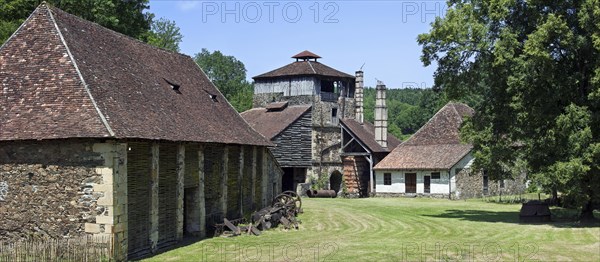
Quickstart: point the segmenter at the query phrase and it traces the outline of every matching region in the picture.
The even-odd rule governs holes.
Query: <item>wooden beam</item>
[[[229,153],[229,147],[225,144],[222,159],[222,173],[221,188],[222,192],[221,197],[221,209],[223,216],[223,218],[226,218],[227,214],[228,194],[227,195],[228,187],[228,171],[229,161],[228,157]]]
[[[197,152],[198,156],[198,178],[199,176],[198,192],[197,190],[198,196],[197,196],[199,203],[199,230],[200,228],[199,236],[202,238],[206,237],[206,219],[205,196],[205,181],[204,152],[204,148],[201,144]]]
[[[176,173],[177,171],[176,190],[177,203],[176,216],[176,239],[180,241],[183,237],[184,217],[184,188],[185,166],[185,144],[177,144],[177,166]]]
[[[157,251],[157,245],[159,237],[159,199],[159,144],[155,142],[152,144],[151,151],[152,156],[151,167],[151,182],[150,211],[150,220],[149,235],[151,248],[151,252],[154,253]]]
[[[243,204],[244,195],[243,194],[243,183],[244,163],[244,146],[240,145],[239,166],[238,178],[238,182],[239,206],[239,211],[240,217],[243,217],[244,213]]]
[[[250,198],[251,198],[250,202],[252,206],[251,205],[251,210],[256,210],[255,198],[256,192],[256,185],[257,165],[257,146],[253,146],[252,149],[252,161],[251,182],[251,189]]]

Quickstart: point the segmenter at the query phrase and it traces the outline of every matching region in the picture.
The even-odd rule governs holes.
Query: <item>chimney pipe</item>
[[[363,104],[363,89],[364,85],[363,80],[363,71],[359,70],[360,71],[356,71],[355,76],[356,89],[355,92],[355,118],[358,123],[362,124],[364,120],[363,109],[364,109]]]
[[[386,94],[386,87],[384,83],[379,80],[376,87],[376,93],[375,116],[374,115],[375,123],[374,122],[375,129],[375,138],[376,142],[384,148],[387,148],[387,117]]]

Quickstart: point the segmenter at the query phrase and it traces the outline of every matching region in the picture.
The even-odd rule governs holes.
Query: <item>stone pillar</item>
[[[176,218],[177,230],[176,239],[180,241],[183,237],[184,231],[183,233],[184,213],[184,188],[185,166],[185,144],[178,144],[177,149],[177,189],[176,187],[177,205]]]
[[[151,172],[151,179],[150,220],[150,232],[149,236],[150,238],[151,252],[157,252],[157,245],[159,237],[159,184],[159,144],[155,142],[152,144],[151,153],[152,151]]]
[[[226,217],[227,213],[228,190],[228,167],[229,163],[228,162],[229,147],[224,145],[224,149],[222,159],[222,173],[221,188],[222,192],[221,197],[221,210],[224,218]]]
[[[112,142],[102,143],[94,144],[93,151],[100,154],[104,160],[103,165],[96,168],[96,173],[102,176],[102,184],[95,184],[93,187],[94,191],[103,194],[96,202],[99,208],[105,211],[101,214],[96,216],[96,223],[85,223],[85,231],[98,237],[98,241],[113,241],[114,251],[114,259],[119,260],[125,260],[127,256],[127,252],[128,246],[127,237],[127,144],[119,144]]]
[[[261,151],[262,163],[262,170],[261,174],[262,178],[261,180],[262,196],[261,206],[260,208],[266,207],[268,204],[268,188],[269,184],[268,173],[268,164],[267,151],[266,147],[262,147],[260,151]]]
[[[375,139],[378,144],[383,148],[387,148],[387,117],[386,94],[386,86],[379,80],[376,89],[376,93],[375,116],[374,115],[375,123],[374,122],[375,129]]]
[[[198,194],[196,198],[198,202],[199,230],[199,236],[202,238],[206,237],[206,219],[205,196],[205,191],[204,184],[205,186],[204,156],[204,147],[200,146],[198,150],[198,171],[199,181],[197,194]]]
[[[355,78],[356,87],[355,94],[355,117],[357,122],[362,123],[363,123],[364,119],[363,109],[364,111],[363,102],[363,96],[364,98],[363,91],[364,84],[363,79],[363,71],[358,70],[360,71],[356,71]]]
[[[239,198],[239,211],[240,217],[243,217],[244,213],[243,202],[244,196],[243,192],[244,192],[243,188],[244,188],[243,182],[244,164],[244,146],[240,145],[239,166],[238,178],[238,182],[239,188],[238,186]]]
[[[252,205],[251,210],[256,210],[255,198],[256,192],[256,185],[257,165],[257,146],[253,146],[252,149],[252,161],[251,182],[251,193],[250,198],[251,196],[251,201],[250,201]]]

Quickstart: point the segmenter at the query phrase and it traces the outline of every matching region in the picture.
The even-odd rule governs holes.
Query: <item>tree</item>
[[[180,52],[179,45],[183,38],[182,34],[180,32],[180,28],[174,23],[176,22],[163,18],[158,19],[160,20],[154,20],[151,26],[151,30],[148,34],[147,41],[148,43],[157,47],[169,50],[176,52]]]
[[[47,3],[65,11],[119,32],[132,37],[143,40],[149,30],[154,14],[147,12],[143,12],[149,8],[149,0],[88,0],[84,1],[78,0],[46,0]],[[43,0],[0,0],[0,43],[4,43],[18,27]]]
[[[194,57],[195,62],[202,68],[209,78],[228,100],[237,111],[241,112],[252,108],[253,92],[252,86],[246,79],[246,70],[244,64],[232,56],[227,56],[223,54],[218,50],[211,53],[207,49],[203,48],[201,52],[196,54]]]
[[[519,0],[515,1],[493,0],[449,0],[446,16],[432,23],[430,32],[419,36],[418,41],[422,48],[422,62],[427,66],[437,61],[438,67],[434,75],[436,88],[443,90],[449,99],[459,99],[476,94],[481,99],[474,117],[466,121],[462,131],[464,138],[474,144],[475,169],[485,169],[491,178],[500,179],[512,176],[517,160],[524,160],[534,180],[548,192],[559,191],[576,206],[581,207],[581,219],[593,218],[592,205],[600,200],[600,111],[600,0],[564,1]]]

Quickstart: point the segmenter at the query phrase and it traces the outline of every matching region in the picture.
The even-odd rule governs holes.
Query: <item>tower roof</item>
[[[292,58],[299,59],[315,59],[322,58],[322,57],[311,52],[307,50],[305,50],[293,56],[292,57]]]

